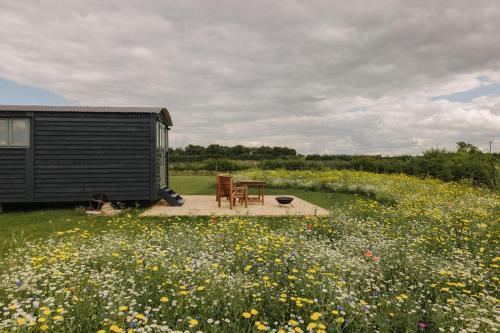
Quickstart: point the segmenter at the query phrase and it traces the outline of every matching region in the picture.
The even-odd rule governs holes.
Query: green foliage
[[[262,161],[257,164],[258,168],[265,170],[283,169],[290,170],[320,170],[325,169],[325,165],[323,163],[316,161],[309,161],[301,159],[293,159],[289,160],[283,159],[277,159],[273,160],[266,160]]]
[[[287,148],[271,147],[250,148],[242,146],[226,147],[218,145],[210,145],[206,149],[200,146],[188,145],[182,152],[175,150],[171,159],[171,168],[175,171],[191,170],[224,171],[236,171],[254,168],[265,170],[285,169],[290,170],[315,170],[342,169],[365,171],[379,173],[401,173],[423,177],[432,177],[446,181],[461,181],[476,186],[486,186],[490,188],[496,188],[500,186],[499,172],[496,170],[500,168],[500,154],[485,154],[473,145],[465,142],[457,142],[457,152],[452,152],[441,149],[429,149],[420,156],[402,155],[398,156],[364,155],[308,155],[304,157],[295,155],[295,150]],[[208,150],[212,155],[206,155]]]
[[[247,161],[238,161],[226,159],[208,159],[198,162],[176,163],[171,166],[171,169],[175,171],[192,170],[225,171],[234,171],[245,170],[251,168],[255,164]]]
[[[482,152],[476,147],[471,144],[460,142],[457,145],[457,152],[451,152],[441,149],[430,149],[424,152],[422,156],[400,156],[388,157],[364,155],[308,155],[305,159],[309,161],[321,161],[325,167],[332,169],[345,169],[365,171],[380,173],[401,173],[423,177],[429,176],[446,181],[465,181],[477,186],[486,186],[492,188],[496,188],[500,185],[496,169],[500,163],[500,156],[497,154],[487,154]]]

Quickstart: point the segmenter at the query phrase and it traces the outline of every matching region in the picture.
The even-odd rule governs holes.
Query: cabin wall
[[[26,201],[26,154],[25,149],[18,148],[6,149],[2,148],[0,151],[0,203],[15,202],[22,202]]]
[[[105,192],[113,201],[130,200],[154,200],[157,196],[158,188],[151,188],[156,182],[156,167],[150,164],[156,160],[154,154],[154,114],[134,113],[121,114],[113,113],[39,112],[34,115],[34,202],[85,201],[95,192]]]

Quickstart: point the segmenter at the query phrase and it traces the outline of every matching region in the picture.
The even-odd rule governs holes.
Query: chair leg
[[[229,198],[230,206],[230,210],[234,209],[233,208],[233,197],[231,194]]]

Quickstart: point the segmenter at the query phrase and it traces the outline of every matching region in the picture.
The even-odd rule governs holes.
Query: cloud
[[[491,84],[500,81],[500,4],[490,1],[343,1],[120,1],[72,1],[55,0],[49,1],[4,1],[0,5],[0,77],[23,84],[41,87],[84,105],[165,105],[171,110],[174,121],[172,141],[175,146],[191,143],[204,144],[286,145],[296,147],[300,152],[345,153],[418,153],[431,146],[452,147],[457,140],[466,140],[485,148],[489,140],[498,140],[500,150],[500,104],[497,96],[480,97],[466,103],[432,100],[436,97],[479,88],[486,77]]]

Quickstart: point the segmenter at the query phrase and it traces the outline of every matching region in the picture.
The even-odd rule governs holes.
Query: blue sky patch
[[[483,96],[500,95],[500,82],[492,83],[484,83],[488,82],[488,78],[483,77],[478,78],[483,82],[479,87],[466,91],[459,92],[447,95],[438,96],[432,97],[432,100],[438,100],[443,99],[448,100],[452,102],[460,102],[465,103],[470,102],[474,99]]]
[[[18,84],[10,80],[0,78],[0,104],[16,104],[39,105],[73,105],[75,104],[61,96],[44,89],[25,85]]]

